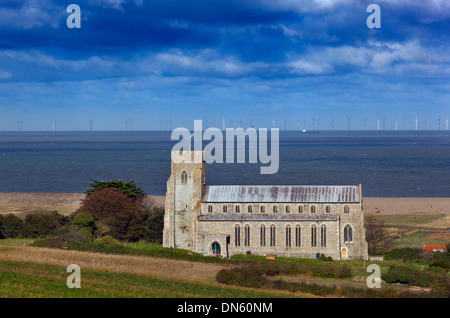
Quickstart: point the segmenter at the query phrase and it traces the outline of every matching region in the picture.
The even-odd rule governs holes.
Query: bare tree
[[[368,253],[373,255],[379,253],[386,251],[390,246],[392,242],[392,237],[389,232],[383,220],[373,214],[369,214],[364,217],[365,221],[366,239],[368,246]]]

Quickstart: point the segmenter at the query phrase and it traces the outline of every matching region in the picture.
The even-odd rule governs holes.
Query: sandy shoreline
[[[14,212],[18,213],[31,211],[38,208],[45,209],[52,209],[60,211],[62,213],[70,213],[76,211],[85,195],[81,193],[0,193],[0,213]],[[363,197],[363,208],[366,213],[374,212],[383,213],[427,213],[450,214],[450,198],[391,198],[369,197]],[[149,195],[146,199],[146,205],[150,207],[154,205],[164,207],[165,196],[153,196]]]

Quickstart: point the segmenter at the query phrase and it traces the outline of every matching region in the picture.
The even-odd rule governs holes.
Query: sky
[[[388,129],[414,129],[416,116],[419,129],[445,129],[446,120],[450,117],[450,0],[163,0],[0,0],[0,131],[48,131],[52,129],[69,131],[80,130],[94,130],[156,130],[180,127],[192,128],[195,119],[202,119],[206,127],[222,127],[224,119],[227,127],[275,127],[291,129]],[[381,28],[368,28],[366,21],[370,14],[366,9],[372,3],[380,5]],[[72,3],[80,6],[81,28],[69,28],[67,7]]]

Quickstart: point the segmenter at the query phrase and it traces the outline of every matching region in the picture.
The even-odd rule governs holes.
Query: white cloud
[[[6,8],[0,8],[0,27],[10,27],[20,29],[26,29],[26,30],[37,27],[50,26],[54,28],[58,28],[58,19],[59,15],[58,12],[64,12],[63,6],[56,5],[47,0],[27,0],[20,9],[14,10]]]

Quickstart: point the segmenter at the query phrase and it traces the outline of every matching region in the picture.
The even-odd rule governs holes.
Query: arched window
[[[235,208],[235,213],[240,213],[240,205],[236,205]]]
[[[295,231],[295,245],[296,247],[300,247],[301,245],[301,227],[298,225],[297,224]]]
[[[241,226],[237,225],[235,227],[235,245],[236,247],[240,246],[240,227]]]
[[[277,213],[278,209],[277,211],[277,207],[275,204],[273,207],[273,213]]]
[[[316,247],[317,245],[317,228],[314,224],[311,228],[311,245],[312,247]]]
[[[286,247],[291,247],[291,228],[288,224],[288,226],[286,226]]]
[[[327,226],[323,225],[321,227],[321,247],[325,247],[326,245],[326,227]]]
[[[326,207],[326,212],[328,215],[331,211],[331,207],[332,206],[328,205]]]
[[[260,228],[260,245],[262,246],[266,246],[266,229],[264,225],[263,224]]]
[[[207,208],[208,212],[208,213],[212,213],[213,211],[213,207],[211,204],[207,206],[209,207]]]
[[[303,205],[299,205],[298,208],[298,213],[303,213]]]
[[[250,246],[250,229],[249,225],[245,225],[244,230],[244,245],[246,246]]]
[[[291,206],[287,205],[285,207],[285,213],[288,214],[290,213],[290,207]]]
[[[316,206],[315,205],[311,205],[310,210],[310,211],[312,214],[316,213]]]
[[[228,206],[227,205],[223,205],[223,213],[227,213],[227,208]]]
[[[248,213],[252,213],[253,209],[253,206],[252,205],[248,205],[248,210],[247,208],[248,212]]]
[[[260,205],[260,213],[265,213],[265,206],[264,205]]]
[[[347,205],[345,205],[344,208],[344,213],[348,214],[350,210],[350,207]]]
[[[181,182],[182,184],[186,184],[187,182],[187,174],[184,170],[181,175]]]
[[[352,228],[351,226],[347,224],[344,228],[344,242],[347,243],[352,242]]]
[[[275,227],[276,226],[272,225],[270,227],[270,246],[275,246]]]
[[[221,254],[221,248],[219,243],[215,242],[214,242],[211,247],[212,248],[212,252],[214,256],[220,256]]]

